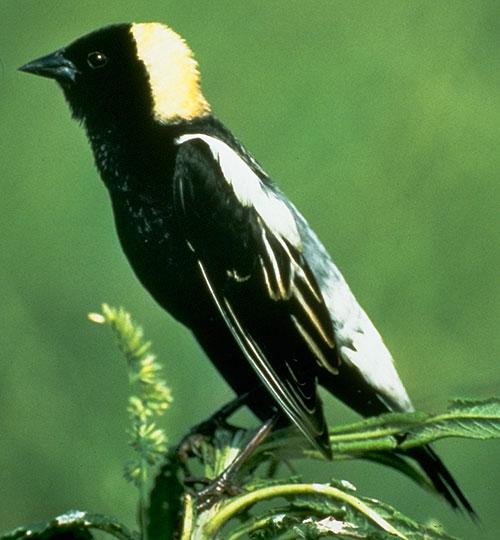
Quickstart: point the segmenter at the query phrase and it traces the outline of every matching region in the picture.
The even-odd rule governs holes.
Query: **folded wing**
[[[321,369],[337,374],[338,364],[331,317],[315,278],[303,255],[303,247],[294,213],[282,197],[267,183],[266,178],[256,164],[221,140],[204,134],[193,134],[180,137],[174,182],[174,200],[179,224],[188,247],[194,252],[200,275],[208,290],[214,304],[245,356],[280,407],[311,442],[326,455],[330,454],[326,426],[320,400],[317,393],[317,377]]]

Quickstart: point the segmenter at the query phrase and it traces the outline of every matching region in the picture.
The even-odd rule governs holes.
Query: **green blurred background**
[[[438,410],[452,397],[500,395],[499,340],[500,5],[498,1],[241,1],[22,1],[2,0],[0,10],[1,226],[0,530],[47,518],[70,508],[89,509],[115,514],[133,526],[136,494],[121,478],[122,464],[128,455],[125,436],[127,385],[124,368],[108,332],[86,321],[86,315],[104,301],[127,307],[154,341],[176,400],[165,421],[172,441],[232,395],[186,331],[161,311],[138,284],[118,246],[106,193],[96,173],[83,131],[72,120],[56,84],[15,71],[20,64],[49,52],[88,31],[112,22],[162,20],[187,38],[202,66],[205,92],[217,114],[234,130],[306,215],[345,274],[358,297],[384,335],[418,408]],[[469,539],[498,539],[500,524],[500,444],[450,441],[436,445],[482,517],[482,528],[475,528],[440,501],[389,470],[362,463],[306,467],[305,472],[319,481],[334,476],[353,480],[361,492],[391,502],[418,519],[436,516],[451,532]],[[327,400],[331,423],[353,418],[331,398]]]

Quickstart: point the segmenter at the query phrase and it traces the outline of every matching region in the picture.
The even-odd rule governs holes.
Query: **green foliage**
[[[261,514],[234,528],[227,536],[228,540],[236,540],[246,535],[253,539],[299,538],[316,539],[326,536],[338,538],[362,538],[367,539],[404,538],[411,540],[449,540],[453,538],[439,530],[439,526],[421,525],[403,515],[393,508],[376,500],[356,495],[355,490],[345,482],[327,485],[310,484],[294,485],[291,489],[292,495],[287,498],[287,504]],[[279,496],[280,492],[276,491],[274,496]]]
[[[428,415],[426,419],[408,431],[408,435],[400,446],[405,449],[421,445],[439,438],[456,437],[484,440],[498,438],[500,434],[500,419],[498,415],[500,399],[495,398],[477,401],[467,400],[457,400],[452,402],[444,413],[436,415]]]
[[[102,308],[102,313],[89,313],[89,320],[99,324],[109,324],[116,336],[119,348],[126,360],[130,385],[132,394],[129,398],[128,411],[131,425],[130,432],[130,445],[136,454],[136,458],[127,463],[125,467],[125,477],[140,488],[146,484],[147,478],[148,466],[158,465],[162,461],[167,449],[167,438],[163,429],[157,427],[155,418],[164,414],[172,402],[171,392],[160,375],[162,367],[156,360],[156,356],[151,352],[151,342],[145,340],[142,328],[132,322],[131,315],[122,308],[117,309],[104,304]]]
[[[344,458],[348,456],[357,457],[367,451],[379,450],[384,451],[394,449],[406,450],[448,437],[488,440],[500,437],[500,399],[496,398],[481,400],[458,400],[451,402],[445,412],[437,414],[431,414],[418,411],[411,413],[390,413],[362,420],[349,426],[336,426],[330,430],[330,438],[334,454],[340,455]]]
[[[248,491],[217,504],[199,515],[194,512],[188,521],[190,530],[184,531],[184,538],[214,538],[241,513],[244,517],[242,523],[225,532],[229,540],[235,540],[248,535],[252,538],[302,538],[313,539],[328,535],[344,538],[382,539],[386,538],[429,539],[451,539],[440,527],[419,524],[388,505],[374,499],[359,496],[349,483],[334,481],[328,484],[304,484],[299,481],[252,479],[251,475],[255,469],[278,457],[289,459],[312,456],[323,459],[319,454],[301,448],[300,441],[289,428],[277,432],[258,448],[245,467],[248,476],[243,476],[242,483]],[[362,458],[369,459],[391,466],[427,487],[433,489],[417,470],[397,455],[383,452],[409,449],[451,436],[483,440],[500,438],[500,399],[493,398],[481,401],[453,401],[444,413],[436,414],[419,413],[387,414],[331,429],[334,460]],[[242,447],[241,432],[231,441],[229,432],[219,431],[210,443],[210,447],[202,452],[202,461],[206,471],[214,471],[211,479],[231,461],[219,462],[214,466],[206,462],[207,456],[220,456],[224,447]],[[250,515],[249,511],[262,502],[284,497],[288,503]],[[192,504],[184,512],[192,511]]]
[[[330,429],[332,445],[338,445],[348,452],[351,447],[354,453],[357,445],[368,439],[375,445],[384,447],[390,439],[390,446],[396,445],[400,448],[405,450],[447,437],[458,437],[485,440],[500,437],[500,420],[499,415],[500,399],[496,398],[481,400],[460,400],[452,401],[445,412],[437,414],[418,412],[400,414],[392,413],[366,419],[346,427],[341,425]],[[395,442],[404,434],[404,440],[399,443]]]
[[[93,540],[91,530],[101,530],[121,540],[172,540],[248,539],[257,540],[302,538],[309,540],[324,538],[383,540],[396,538],[410,540],[452,540],[438,525],[420,524],[385,503],[360,495],[350,482],[334,480],[321,483],[304,483],[300,477],[275,479],[273,469],[277,460],[319,456],[302,447],[295,431],[289,428],[278,431],[259,447],[238,473],[233,492],[220,498],[207,508],[198,505],[197,493],[185,482],[194,464],[200,466],[207,481],[217,478],[244,448],[253,434],[249,430],[219,427],[212,435],[197,436],[193,440],[189,459],[182,459],[175,445],[167,451],[165,433],[156,426],[156,418],[167,410],[172,400],[170,391],[160,376],[161,367],[151,350],[151,343],[145,340],[142,329],[134,323],[127,311],[103,305],[101,313],[88,316],[96,323],[107,324],[112,328],[127,365],[131,390],[128,409],[131,424],[130,443],[136,454],[134,464],[126,466],[126,477],[140,488],[140,533],[131,532],[114,518],[80,511],[71,511],[40,525],[19,528],[3,536],[0,540]],[[420,413],[387,414],[330,429],[334,459],[369,459],[391,466],[429,488],[427,482],[394,451],[406,450],[447,437],[478,439],[500,438],[500,399],[455,401],[441,414]],[[162,462],[147,504],[145,494],[149,469]]]
[[[60,539],[89,540],[93,538],[91,531],[93,530],[106,532],[119,540],[139,540],[137,533],[130,532],[122,523],[111,517],[95,513],[80,511],[74,509],[54,518],[48,522],[34,525],[27,527],[20,527],[2,536],[2,540],[20,540],[29,538],[35,540],[56,540]]]
[[[156,360],[156,356],[151,352],[151,342],[145,340],[142,328],[133,322],[129,313],[122,308],[116,308],[103,304],[101,313],[90,313],[88,319],[99,324],[108,324],[115,334],[119,348],[126,361],[131,392],[127,409],[130,418],[129,443],[136,456],[126,463],[124,469],[125,478],[139,488],[140,496],[140,518],[142,527],[146,527],[146,495],[149,468],[161,464],[167,450],[167,437],[163,429],[157,427],[156,418],[164,414],[172,402],[171,392],[160,375],[162,367]]]

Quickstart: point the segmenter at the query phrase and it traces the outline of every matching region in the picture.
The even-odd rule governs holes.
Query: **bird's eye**
[[[100,52],[96,51],[89,53],[87,57],[87,62],[89,66],[93,69],[98,69],[103,67],[107,64],[108,60],[107,56],[104,54]]]

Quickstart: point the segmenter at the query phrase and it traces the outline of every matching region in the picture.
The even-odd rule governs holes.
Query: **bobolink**
[[[362,415],[368,416],[390,411],[414,410],[385,344],[323,246],[304,218],[227,128],[213,114],[201,91],[197,64],[185,41],[168,27],[157,23],[120,24],[100,29],[47,56],[24,65],[21,70],[55,79],[61,86],[74,117],[84,124],[101,177],[110,193],[118,233],[123,249],[140,281],[160,305],[191,330],[218,370],[238,395],[248,394],[247,405],[264,422],[278,411],[284,424],[291,422],[328,458],[331,454],[323,408],[317,390],[318,383]],[[471,506],[435,452],[428,446],[405,453],[418,461],[437,489],[453,507],[462,506],[473,515]]]

